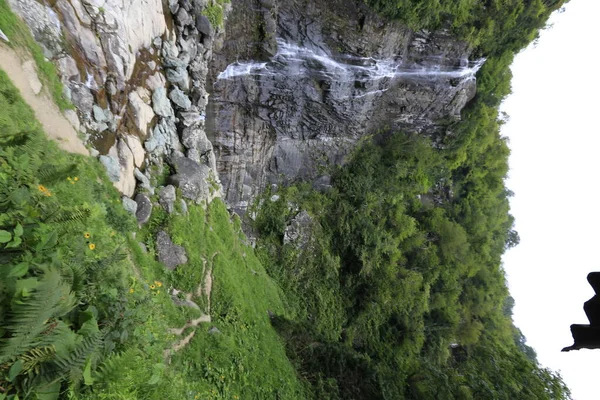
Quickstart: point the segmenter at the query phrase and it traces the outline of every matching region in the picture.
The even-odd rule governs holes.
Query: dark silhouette
[[[584,303],[584,310],[590,323],[589,325],[577,324],[573,324],[570,328],[574,341],[573,345],[563,348],[562,351],[578,350],[584,348],[593,349],[600,348],[600,298],[598,295],[600,288],[600,272],[592,272],[587,275],[587,280],[594,290],[596,294],[591,299]]]

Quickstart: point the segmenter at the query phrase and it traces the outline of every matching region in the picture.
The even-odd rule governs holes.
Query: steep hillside
[[[545,0],[460,1],[445,6],[436,1],[214,0],[108,0],[102,3],[85,0],[0,0],[0,29],[10,41],[0,43],[2,51],[24,57],[40,79],[41,94],[19,93],[10,81],[19,78],[0,71],[0,303],[0,398],[165,399],[569,399],[569,392],[558,374],[541,366],[511,318],[513,302],[507,289],[500,255],[518,243],[505,185],[509,147],[500,134],[499,104],[510,91],[510,64],[515,53],[529,43],[563,1]],[[91,157],[67,153],[49,140],[30,106],[52,97],[89,149]]]

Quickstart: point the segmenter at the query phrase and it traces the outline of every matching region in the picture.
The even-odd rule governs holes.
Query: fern
[[[72,175],[76,175],[77,169],[77,164],[72,164],[62,167],[52,164],[43,164],[39,169],[37,173],[39,181],[42,183],[47,184],[53,183],[62,180],[66,179],[67,176]]]
[[[47,223],[53,223],[67,225],[71,224],[75,222],[81,222],[86,220],[90,216],[91,212],[90,208],[84,207],[74,207],[70,209],[63,209],[55,213],[48,217],[45,221]]]
[[[36,346],[39,339],[39,335],[47,329],[50,318],[67,313],[74,307],[74,300],[67,286],[62,283],[59,272],[53,269],[45,273],[39,284],[31,294],[14,300],[7,320],[3,327],[11,335],[0,343],[0,364]]]
[[[35,373],[39,373],[39,368],[40,364],[47,362],[53,359],[56,353],[56,350],[54,346],[40,346],[32,349],[23,354],[19,357],[23,364],[23,369],[21,374],[25,375],[31,372]]]

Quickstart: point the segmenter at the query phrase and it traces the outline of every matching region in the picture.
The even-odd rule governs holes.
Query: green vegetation
[[[283,343],[271,326],[268,312],[284,313],[279,292],[245,242],[238,222],[232,221],[223,204],[216,200],[205,210],[200,206],[190,206],[189,215],[170,218],[156,209],[152,222],[137,235],[148,245],[149,253],[144,253],[130,234],[136,229],[135,220],[122,209],[119,197],[96,160],[63,152],[45,138],[31,110],[23,101],[4,72],[0,71],[0,276],[0,374],[1,398],[162,399],[237,399],[243,395],[255,398],[303,398],[303,388],[286,356]],[[188,248],[189,262],[171,273],[155,260],[154,240],[158,228],[168,230],[175,242]],[[169,294],[174,288],[191,294],[196,307],[177,306]],[[212,271],[212,306],[210,310],[206,296],[196,291],[204,282],[207,269]],[[178,336],[171,331],[208,312],[213,322],[188,327]],[[193,339],[178,352],[169,350],[193,332]]]
[[[27,25],[22,21],[13,13],[5,0],[0,0],[0,28],[10,40],[9,45],[14,48],[23,48],[28,49],[36,64],[40,78],[61,110],[73,108],[73,105],[63,96],[63,85],[57,76],[56,69],[53,63],[45,58],[41,48],[32,37]]]
[[[212,0],[209,5],[204,8],[203,13],[209,20],[213,27],[222,27],[224,20],[224,12],[223,7],[225,4],[230,2],[230,0]]]
[[[294,362],[300,375],[310,384],[312,398],[349,399],[381,398],[390,399],[566,399],[571,395],[558,374],[540,366],[522,334],[511,322],[513,299],[509,297],[500,258],[506,248],[516,245],[520,239],[514,229],[504,180],[508,170],[508,145],[500,135],[499,103],[510,91],[510,66],[514,53],[533,40],[551,12],[561,6],[563,1],[427,2],[366,0],[389,17],[401,19],[415,28],[438,28],[452,24],[455,31],[472,41],[478,55],[488,57],[478,76],[478,93],[462,114],[462,122],[448,124],[434,147],[427,137],[399,132],[381,132],[364,142],[343,166],[332,171],[332,189],[319,194],[306,184],[278,189],[278,201],[269,201],[273,193],[266,193],[255,206],[253,226],[259,233],[258,253],[269,274],[279,283],[286,294],[288,318],[277,318],[275,326],[286,340],[288,355]],[[304,228],[309,239],[295,243],[285,239],[285,228],[296,223],[301,209],[309,212],[312,220]]]

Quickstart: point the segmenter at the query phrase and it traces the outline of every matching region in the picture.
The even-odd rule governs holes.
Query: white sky
[[[570,0],[564,13],[555,13],[551,18],[552,28],[542,32],[537,46],[531,46],[516,57],[513,67],[513,94],[506,99],[502,107],[511,117],[501,132],[510,139],[511,154],[508,187],[515,192],[511,207],[522,243],[505,254],[504,261],[511,293],[515,299],[514,319],[536,351],[541,364],[560,371],[575,400],[600,399],[600,350],[584,350],[561,353],[560,349],[573,343],[569,328],[571,323],[589,323],[583,311],[583,303],[594,295],[586,280],[587,272],[600,271],[600,84],[598,64],[600,60],[600,35],[597,24],[600,13],[600,0]]]

